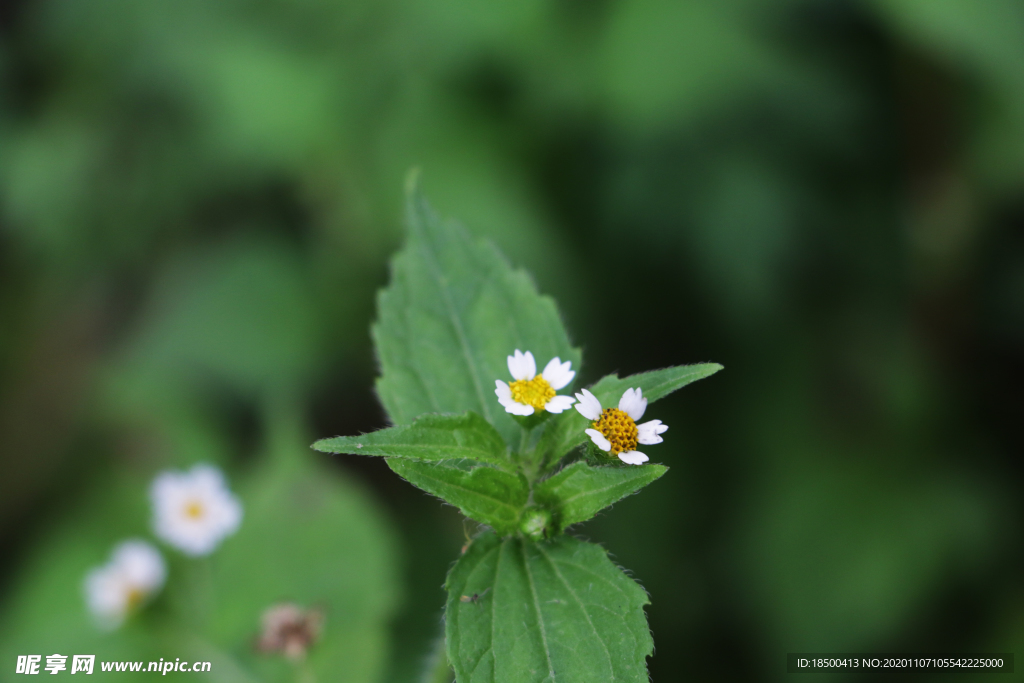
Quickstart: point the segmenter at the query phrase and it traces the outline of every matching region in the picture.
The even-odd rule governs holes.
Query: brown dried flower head
[[[261,619],[262,631],[257,643],[257,649],[262,652],[282,654],[289,659],[296,660],[304,658],[310,646],[318,640],[321,634],[324,620],[323,610],[315,608],[305,610],[293,603],[278,603],[265,610]]]

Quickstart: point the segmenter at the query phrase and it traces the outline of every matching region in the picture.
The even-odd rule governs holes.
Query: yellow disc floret
[[[593,423],[593,428],[600,432],[611,443],[610,455],[636,450],[638,431],[635,421],[627,414],[617,408],[607,408],[602,411],[599,419]]]
[[[538,411],[543,410],[549,401],[557,395],[555,391],[542,375],[538,375],[531,380],[517,380],[510,383],[511,395],[513,400],[524,405],[530,405]]]
[[[129,610],[133,610],[142,604],[147,594],[140,588],[133,586],[128,591],[126,599],[127,607]]]
[[[192,520],[197,520],[203,517],[205,511],[202,503],[192,500],[185,507],[185,515]]]

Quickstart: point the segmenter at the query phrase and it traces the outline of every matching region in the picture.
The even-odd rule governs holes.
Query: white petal
[[[144,541],[132,539],[121,543],[115,548],[110,565],[117,567],[126,581],[148,592],[156,589],[163,585],[166,575],[166,566],[162,557],[155,547]]]
[[[568,396],[559,395],[554,397],[546,404],[545,408],[548,412],[558,414],[571,407],[574,402],[574,399]]]
[[[621,461],[627,464],[636,465],[640,465],[648,461],[648,456],[638,451],[629,451],[618,454],[618,456]]]
[[[648,422],[638,425],[638,434],[637,439],[640,444],[650,445],[660,443],[664,440],[658,435],[667,431],[669,426],[662,424],[660,420],[653,420]]]
[[[511,400],[511,388],[507,383],[500,380],[496,380],[496,386],[495,393],[499,400],[500,401],[506,400]]]
[[[507,363],[509,371],[514,380],[532,379],[533,375],[528,373],[528,370],[525,356],[520,350],[516,349],[513,356],[507,356]]]
[[[533,406],[519,403],[510,398],[508,399],[499,399],[499,401],[505,408],[508,413],[516,415],[527,416],[531,415],[535,412]]]
[[[575,406],[576,410],[587,419],[594,420],[599,419],[602,411],[602,407],[599,400],[587,389],[582,389],[581,392],[576,394],[576,398],[578,402]]]
[[[588,429],[584,431],[590,436],[592,441],[602,450],[606,452],[610,451],[611,447],[611,443],[606,439],[602,433],[594,429]]]
[[[536,367],[536,363],[533,355],[529,350],[524,353],[525,364],[528,376],[527,379],[532,379],[537,375]]]
[[[568,385],[574,379],[576,372],[571,370],[571,360],[561,364],[560,357],[555,357],[546,366],[542,374],[543,378],[557,391]]]
[[[642,397],[642,392],[640,388],[632,389],[626,389],[617,407],[635,421],[639,420],[645,412],[647,404],[647,399]]]

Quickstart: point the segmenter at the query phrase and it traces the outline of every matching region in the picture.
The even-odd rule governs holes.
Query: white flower
[[[223,539],[238,530],[242,517],[242,507],[237,498],[229,491],[219,470],[209,465],[200,464],[185,472],[170,471],[159,474],[151,486],[151,498],[154,510],[153,528],[156,535],[167,543],[192,556],[206,555],[212,552]]]
[[[109,563],[93,569],[87,574],[84,585],[87,606],[100,626],[107,629],[117,628],[129,614],[139,607],[163,586],[166,576],[166,566],[160,553],[146,541],[132,539],[121,543],[114,550]]]
[[[589,391],[585,389],[575,395],[577,399],[576,410],[587,419],[593,421],[592,428],[585,430],[595,444],[602,450],[618,456],[620,460],[628,464],[639,465],[647,461],[648,456],[636,450],[637,444],[652,445],[664,441],[659,435],[669,428],[658,420],[653,420],[639,425],[635,424],[644,414],[648,401],[643,397],[641,388],[625,390],[616,408],[603,409],[599,400]]]
[[[569,408],[575,402],[571,397],[556,395],[556,391],[565,387],[572,381],[576,373],[571,370],[571,361],[561,362],[559,357],[553,358],[545,367],[541,375],[537,375],[535,359],[530,351],[523,353],[516,348],[513,356],[507,356],[508,369],[514,380],[510,384],[497,379],[495,393],[507,412],[515,415],[528,416],[539,410],[545,410],[551,413],[560,413]]]

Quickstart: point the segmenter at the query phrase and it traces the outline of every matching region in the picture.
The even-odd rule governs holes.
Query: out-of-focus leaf
[[[213,586],[208,631],[212,643],[236,653],[241,665],[259,673],[262,680],[283,680],[293,675],[293,665],[279,655],[254,655],[250,644],[259,631],[261,613],[272,604],[286,602],[322,610],[326,619],[322,639],[310,649],[309,663],[320,679],[365,683],[379,680],[387,661],[389,620],[399,599],[400,585],[395,563],[396,545],[393,532],[365,493],[339,475],[315,463],[299,436],[272,445],[271,460],[239,489],[246,512],[242,527],[211,557]]]
[[[246,392],[293,387],[304,382],[316,358],[315,341],[317,331],[313,303],[298,260],[287,246],[257,242],[252,244],[238,243],[208,253],[181,258],[162,276],[149,308],[144,314],[133,344],[129,348],[124,372],[139,375],[149,383],[152,398],[158,401],[168,385],[217,377],[237,391]]]
[[[459,459],[468,459],[490,464],[509,471],[514,471],[515,467],[510,459],[507,446],[493,426],[475,413],[469,412],[461,415],[447,415],[429,414],[419,417],[410,425],[389,428],[358,436],[341,436],[319,440],[312,447],[323,452],[408,458],[421,461],[435,461]]]
[[[914,43],[927,49],[956,72],[969,74],[983,84],[989,95],[985,107],[978,107],[979,123],[975,128],[975,151],[982,175],[993,184],[1009,189],[1017,189],[1024,165],[1024,42],[1020,39],[1024,28],[1024,6],[1013,0],[992,0],[982,3],[965,0],[874,0],[872,4],[897,31],[904,34]]]
[[[774,316],[784,291],[787,260],[791,258],[798,238],[798,209],[806,200],[795,180],[775,166],[751,159],[748,155],[723,155],[708,165],[699,181],[700,190],[696,192],[689,203],[693,214],[693,230],[678,237],[680,248],[692,253],[696,270],[715,291],[723,305],[723,312],[728,313],[739,324],[762,324]]]
[[[651,403],[693,382],[707,377],[722,369],[721,365],[714,363],[677,366],[636,374],[621,379],[616,375],[607,375],[589,389],[604,407],[615,407],[625,391],[630,388],[639,388],[643,390],[643,395]],[[561,457],[586,441],[585,431],[591,423],[574,410],[568,410],[550,420],[536,447],[547,464],[556,464]]]
[[[494,393],[495,379],[509,380],[506,358],[516,349],[532,351],[541,369],[555,355],[578,367],[581,353],[570,344],[553,300],[539,295],[526,272],[513,270],[492,245],[469,236],[463,229],[434,215],[416,188],[411,187],[407,201],[408,245],[393,261],[391,285],[378,296],[379,319],[372,329],[382,370],[376,389],[393,422],[406,425],[422,413],[475,411],[494,425],[509,444],[518,445],[520,428],[498,402]]]
[[[603,72],[608,100],[617,116],[632,125],[659,126],[670,120],[675,124],[708,114],[737,96],[772,81],[781,67],[779,54],[771,50],[747,24],[744,16],[724,3],[688,3],[659,0],[648,2],[628,0],[614,5],[602,47],[606,68]]]
[[[985,487],[936,473],[879,463],[863,452],[857,458],[830,458],[819,450],[800,454],[806,444],[786,440],[788,467],[764,482],[742,512],[748,528],[739,537],[741,544],[736,566],[743,569],[738,584],[751,593],[752,604],[760,605],[776,643],[797,642],[811,651],[828,651],[846,642],[864,648],[881,639],[896,637],[947,577],[968,575],[987,562],[998,539],[992,519],[995,513]],[[766,454],[784,444],[764,447]]]
[[[601,510],[655,481],[667,472],[669,468],[657,464],[623,467],[593,467],[582,460],[568,466],[551,477],[537,484],[533,492],[534,501],[552,511],[552,519],[556,532],[591,518]]]
[[[517,531],[521,514],[527,503],[529,492],[528,484],[522,476],[483,466],[465,469],[454,464],[439,462],[420,462],[395,458],[387,460],[391,469],[416,486],[458,507],[466,516],[488,525],[501,535],[513,534]]]
[[[448,656],[459,680],[480,683],[540,683],[544,682],[587,683],[598,681],[648,682],[645,658],[653,652],[653,643],[642,607],[649,603],[646,592],[610,561],[605,551],[598,546],[563,535],[550,542],[534,543],[521,538],[500,539],[491,533],[478,537],[450,572],[447,581],[446,629]]]
[[[9,227],[18,232],[18,236],[41,251],[66,256],[77,248],[84,248],[76,227],[81,223],[80,204],[88,194],[87,180],[94,171],[95,158],[100,142],[96,131],[80,122],[61,120],[36,123],[33,128],[4,135],[3,156],[0,160],[0,191],[10,219]],[[65,192],[53,192],[55,187],[65,187]]]

